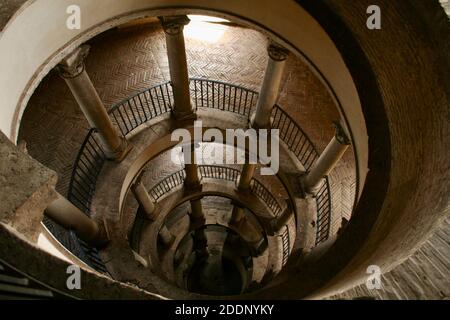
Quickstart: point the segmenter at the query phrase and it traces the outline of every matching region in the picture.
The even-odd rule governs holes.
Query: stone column
[[[269,230],[273,233],[271,235],[277,234],[289,221],[292,217],[294,213],[290,204],[288,204],[288,205],[279,217],[271,221],[271,230]]]
[[[113,160],[120,161],[126,156],[130,149],[130,147],[125,139],[119,135],[112,122],[101,100],[88,75],[85,69],[84,60],[88,54],[90,46],[84,45],[77,48],[62,61],[58,67],[61,75],[66,82],[92,128],[96,129],[101,141],[103,147],[108,158]]]
[[[335,125],[336,129],[336,134],[314,164],[309,172],[304,177],[302,180],[303,186],[306,192],[312,194],[316,194],[321,181],[324,177],[328,176],[333,169],[342,157],[350,144],[350,141],[345,132],[340,124],[336,123]]]
[[[237,226],[239,227],[241,221],[244,219],[245,215],[245,209],[235,204],[233,208],[232,214],[230,222],[231,225]]]
[[[189,146],[183,148],[184,163],[186,175],[185,186],[187,189],[195,191],[201,188],[201,184],[196,156],[196,148],[200,146],[194,142]]]
[[[148,218],[153,221],[156,220],[156,213],[155,215],[156,208],[155,204],[151,198],[147,190],[141,181],[139,179],[133,186],[132,190],[137,200],[140,205],[144,210]]]
[[[183,147],[183,151],[185,166],[186,177],[184,183],[186,192],[189,193],[200,191],[202,189],[195,152],[197,145],[193,143],[188,147]],[[201,198],[190,200],[191,206],[191,219],[199,221],[199,220],[203,219],[203,214],[202,209]]]
[[[250,164],[246,163],[243,167],[238,183],[237,190],[244,193],[249,191],[251,181],[253,178],[256,167],[256,164]],[[233,208],[232,217],[230,223],[234,225],[239,227],[242,222],[245,218],[245,209],[236,205],[235,204]]]
[[[203,255],[201,256],[207,255],[206,249],[207,245],[207,240],[205,231],[203,227],[205,224],[205,219],[202,208],[201,198],[191,200],[190,205],[191,205],[190,220],[190,230],[194,230],[193,237],[194,243],[194,247],[198,254]]]
[[[203,225],[204,218],[202,208],[201,198],[199,198],[190,201],[191,209],[191,220],[199,221],[203,221],[202,222]]]
[[[144,185],[141,180],[142,174],[133,186],[132,190],[138,202],[145,212],[149,220],[153,222],[157,219],[157,214],[156,205],[153,201]],[[159,232],[159,236],[165,245],[170,245],[174,239],[173,235],[171,233],[167,227],[163,225]]]
[[[188,69],[183,30],[185,25],[187,25],[190,21],[187,16],[170,16],[166,17],[161,17],[160,20],[165,33],[169,66],[174,99],[174,106],[173,115],[177,121],[186,121],[195,120],[196,116],[192,106],[190,94]]]
[[[75,231],[75,232],[81,239],[89,244],[97,246],[105,244],[108,240],[106,234],[100,230],[99,225],[64,197],[57,193],[57,199],[50,204],[45,210],[45,215],[53,220],[64,228]]]
[[[198,258],[202,259],[208,257],[209,254],[208,249],[208,243],[206,235],[206,231],[207,230],[202,227],[201,227],[194,231],[193,236],[193,248],[196,253],[197,260]]]
[[[243,167],[239,180],[238,185],[238,190],[245,191],[249,189],[250,187],[250,183],[253,178],[256,167],[256,165],[254,164],[250,164],[246,163]]]
[[[196,190],[200,189],[201,185],[200,179],[198,173],[198,165],[196,164],[186,164],[185,167],[186,174],[185,185],[189,190]]]
[[[253,256],[257,257],[263,254],[264,252],[268,247],[266,241],[264,237],[260,238],[260,240],[252,243],[249,243],[251,252]]]
[[[268,48],[269,59],[265,73],[263,84],[259,96],[256,108],[256,110],[251,119],[251,125],[255,128],[271,128],[271,115],[273,107],[277,101],[286,60],[290,51],[274,43],[271,43]]]
[[[162,241],[164,244],[164,245],[168,246],[174,241],[174,237],[167,227],[166,225],[163,225],[159,232],[159,236]]]

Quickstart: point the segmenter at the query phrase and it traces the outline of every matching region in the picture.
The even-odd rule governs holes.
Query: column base
[[[133,145],[128,142],[125,138],[121,137],[121,145],[115,150],[107,154],[107,159],[113,161],[118,162],[122,162],[133,148]]]
[[[252,252],[252,256],[258,257],[262,255],[265,251],[268,248],[264,238],[263,238],[258,241],[249,243],[251,254]]]
[[[145,215],[145,219],[146,219],[151,222],[155,222],[157,220],[158,216],[161,211],[161,208],[159,204],[157,203],[154,204],[155,208],[152,214],[150,216],[144,209]]]
[[[100,249],[104,248],[109,244],[110,240],[110,234],[109,229],[107,223],[105,219],[103,219],[99,221],[96,221],[98,226],[98,234],[96,238],[92,240],[90,244],[94,246],[98,249]]]
[[[312,188],[307,186],[306,178],[308,173],[307,172],[301,175],[299,180],[302,194],[301,196],[305,199],[309,197],[315,197],[320,189],[320,182],[319,185]]]
[[[273,119],[274,118],[270,117],[268,123],[262,124],[258,124],[256,121],[256,113],[254,113],[250,116],[249,123],[249,127],[255,129],[255,130],[264,129],[271,129],[272,127]]]
[[[180,112],[172,111],[172,116],[177,122],[177,127],[182,127],[188,125],[193,125],[194,123],[198,118],[198,117],[194,109],[192,109],[191,112]]]
[[[166,226],[163,226],[163,227],[159,232],[158,236],[166,247],[170,247],[173,243],[175,241],[175,237],[170,232]]]
[[[236,186],[235,191],[242,194],[247,195],[251,193],[251,190],[250,183],[245,183],[241,184],[241,177],[239,177],[236,183]],[[253,178],[252,179],[253,181]]]

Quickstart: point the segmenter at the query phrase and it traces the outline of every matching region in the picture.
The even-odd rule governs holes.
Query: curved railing
[[[279,129],[280,140],[284,142],[288,148],[297,158],[304,167],[306,171],[310,170],[315,161],[319,158],[320,155],[315,148],[312,142],[291,116],[290,116],[277,105],[273,107],[272,118],[272,128]],[[316,246],[328,239],[330,228],[332,204],[329,180],[328,177],[324,178],[321,186],[316,196],[317,217]]]
[[[165,178],[159,182],[148,191],[153,200],[156,202],[179,186],[183,185],[186,175],[185,170],[182,169]],[[238,169],[228,167],[212,165],[198,165],[200,176],[202,178],[207,178],[212,179],[225,180],[237,183],[240,173]],[[250,186],[250,191],[260,199],[271,211],[274,217],[278,217],[282,211],[282,207],[268,189],[263,186],[258,180],[252,179]]]
[[[105,154],[96,136],[94,129],[91,129],[85,139],[82,145],[75,161],[69,186],[68,196],[68,200],[89,216],[91,214],[90,210],[92,197],[95,190],[96,182],[99,175],[106,160]]]
[[[296,121],[277,105],[275,105],[272,112],[272,128],[279,130],[279,138],[286,144],[288,148],[297,158],[304,167],[307,172],[310,169],[319,156],[319,154],[316,150],[312,142],[304,132],[297,124]]]
[[[281,236],[283,252],[282,263],[283,268],[287,263],[290,255],[290,243],[289,228],[287,224],[285,230]]]
[[[170,82],[165,82],[140,92],[137,94],[113,106],[109,111],[114,123],[116,124],[123,136],[126,136],[141,125],[144,124],[150,120],[166,113],[171,112],[173,104],[173,94]]]
[[[191,96],[195,105],[196,109],[201,108],[210,108],[239,114],[248,117],[250,116],[252,110],[255,108],[258,96],[257,92],[247,89],[243,87],[219,81],[208,80],[206,79],[192,78],[190,81]]]
[[[191,80],[191,95],[195,103],[196,108],[209,108],[236,113],[249,118],[255,108],[259,93],[242,87],[229,84],[223,82],[204,79],[195,78]],[[280,138],[297,158],[304,167],[307,172],[319,157],[319,154],[311,141],[305,133],[291,116],[290,116],[277,105],[275,105],[272,114],[272,128],[280,130]],[[329,180],[327,176],[324,181],[316,197],[317,211],[317,220],[316,245],[328,239],[330,228],[332,204]]]
[[[136,94],[113,106],[108,112],[121,133],[125,137],[138,127],[159,116],[171,112],[173,105],[173,95],[170,81],[152,87]],[[68,199],[81,210],[89,215],[93,195],[95,191],[97,178],[106,160],[105,154],[99,143],[95,130],[90,130],[80,149],[74,164],[68,192]],[[190,82],[191,95],[196,109],[203,108],[208,108],[235,113],[249,118],[256,106],[258,93],[240,86],[229,84],[224,82],[193,78]],[[273,108],[273,128],[280,129],[280,138],[295,155],[307,171],[312,165],[319,155],[307,136],[290,116],[283,111],[278,105]],[[331,195],[328,179],[324,179],[324,182],[316,198],[317,204],[317,228],[316,245],[327,239],[329,234],[331,214]],[[81,247],[86,258],[80,257],[85,262],[100,271],[105,269],[98,264],[100,260],[96,251],[90,248],[80,240],[75,245],[71,235],[72,240],[60,239],[62,243],[70,250],[76,252]],[[262,184],[255,180],[252,183],[252,191],[262,199],[276,216],[282,212],[277,201]],[[50,229],[52,223],[47,222]],[[160,185],[162,191],[164,186]]]
[[[264,203],[270,208],[274,216],[275,217],[279,217],[279,216],[282,212],[282,208],[275,197],[272,194],[262,183],[255,179],[252,179],[250,183],[250,191],[259,197],[262,201]]]
[[[145,90],[113,106],[108,112],[123,136],[125,137],[137,128],[148,121],[171,111],[173,102],[171,86],[168,81]],[[106,160],[106,156],[101,146],[95,129],[91,129],[88,133],[81,147],[74,164],[67,197],[72,203],[89,216],[92,215],[90,211],[92,198],[95,191],[97,179],[101,171]],[[86,263],[98,271],[106,272],[106,269],[101,260],[96,249],[91,247],[70,232],[64,237],[58,237],[62,244]],[[49,228],[54,230],[53,223],[47,220],[46,224]]]
[[[156,202],[163,196],[168,194],[183,184],[186,177],[185,169],[182,169],[165,178],[159,182],[148,191],[153,200]],[[201,178],[205,178],[230,181],[237,183],[241,172],[237,169],[228,167],[213,165],[200,165],[198,168]],[[281,214],[282,208],[276,199],[267,188],[256,179],[252,179],[250,185],[250,191],[263,201],[271,210],[275,218]],[[282,266],[286,266],[290,253],[290,244],[289,227],[287,226],[281,236],[282,244]]]
[[[167,195],[179,186],[183,185],[186,177],[186,173],[184,169],[183,169],[176,172],[165,178],[158,183],[150,189],[149,193],[152,198],[156,202],[162,198],[163,196]]]
[[[331,193],[330,188],[329,181],[328,177],[323,179],[322,185],[319,190],[316,196],[317,217],[316,236],[316,245],[320,244],[328,239],[330,230],[331,214],[332,207],[331,202]]]
[[[237,182],[240,174],[240,171],[234,168],[227,167],[214,165],[203,165],[199,166],[199,168],[200,173],[201,177],[206,178],[225,180],[233,182]]]
[[[117,104],[110,109],[109,113],[115,123],[124,137],[125,137],[136,128],[152,119],[171,111],[172,103],[172,95],[170,85],[166,82],[145,90]],[[96,135],[95,129],[91,129],[85,139],[75,160],[68,192],[68,199],[86,214],[90,215],[91,200],[96,187],[97,178],[101,171],[106,158],[105,154]]]
[[[94,129],[91,129],[86,137],[78,154],[73,168],[67,196],[68,200],[72,203],[88,216],[92,215],[90,211],[92,198],[95,190],[96,182],[104,163],[106,159],[105,155],[96,137]],[[107,273],[107,270],[101,259],[97,250],[78,238],[72,230],[67,230],[59,226],[49,218],[44,218],[43,223],[66,248],[87,264],[96,270],[103,273]]]

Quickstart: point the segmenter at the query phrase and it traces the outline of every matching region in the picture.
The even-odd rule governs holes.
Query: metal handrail
[[[191,78],[190,81],[191,96],[194,102],[196,109],[201,108],[211,108],[223,111],[227,111],[249,117],[253,109],[255,108],[258,96],[257,92],[245,88],[241,86],[230,84],[225,82],[196,78]]]
[[[172,92],[171,87],[169,82],[165,82],[142,91],[132,96],[113,106],[108,112],[113,122],[118,128],[121,134],[125,137],[141,125],[152,119],[171,111],[173,103]],[[89,216],[92,215],[90,211],[92,198],[95,191],[97,179],[107,158],[97,136],[95,129],[91,129],[84,140],[78,153],[72,171],[68,192],[68,200]],[[79,258],[98,271],[106,272],[106,268],[102,262],[97,250],[89,246],[84,242],[76,237],[73,233],[69,234],[59,241],[72,252],[77,253]],[[49,228],[54,229],[50,220],[46,219],[44,222]]]
[[[150,188],[149,193],[152,198],[156,202],[169,193],[175,191],[178,186],[183,185],[186,175],[185,170],[181,169],[160,181],[154,186]],[[201,178],[205,178],[231,181],[237,183],[240,173],[238,169],[223,166],[211,165],[201,165],[198,167]],[[282,211],[282,207],[268,189],[263,186],[257,179],[252,179],[250,185],[250,191],[265,203],[275,217],[278,217]]]
[[[297,124],[294,119],[277,105],[273,107],[272,119],[273,117],[272,128],[279,129],[280,139],[286,144],[289,149],[297,158],[307,171],[310,170],[315,161],[319,158],[320,155],[309,138],[301,128]],[[328,239],[331,223],[331,211],[332,211],[330,186],[328,177],[325,177],[321,187],[315,198],[316,199],[317,213],[316,246]]]
[[[275,217],[279,217],[282,212],[282,208],[278,201],[266,187],[259,181],[255,179],[252,179],[250,183],[250,191],[256,195],[270,208],[272,212]]]
[[[72,172],[68,192],[68,200],[72,203],[88,216],[92,215],[90,210],[92,198],[94,193],[97,179],[106,160],[105,154],[95,134],[95,130],[91,129],[88,133],[76,158]],[[107,270],[100,257],[97,249],[90,246],[82,240],[78,238],[72,230],[66,230],[61,227],[55,227],[55,222],[48,218],[46,218],[42,221],[49,230],[58,230],[55,235],[60,243],[84,262],[96,270],[103,273],[107,273]]]
[[[289,228],[287,224],[285,230],[281,236],[282,242],[283,253],[282,262],[282,267],[283,267],[287,264],[290,254],[290,243]]]
[[[202,178],[206,178],[217,179],[225,180],[233,182],[237,182],[240,174],[240,171],[234,168],[227,167],[214,165],[200,165],[199,168],[200,174]]]
[[[165,82],[140,92],[113,106],[109,111],[109,113],[112,117],[114,122],[119,129],[122,135],[126,137],[130,133],[141,125],[157,117],[166,113],[171,112],[173,105],[173,94],[170,82]]]
[[[183,184],[186,177],[186,173],[184,169],[178,171],[165,178],[156,184],[149,192],[150,195],[154,200],[156,202],[162,198],[163,196],[168,194],[171,192],[175,191],[175,188]]]
[[[272,128],[279,130],[280,139],[286,144],[289,149],[298,159],[307,172],[319,157],[319,154],[309,138],[292,117],[283,110],[277,105],[275,105],[272,112]]]
[[[90,208],[93,192],[94,194],[96,181],[102,169],[103,165],[106,160],[106,156],[102,148],[95,135],[95,129],[91,129],[85,139],[76,158],[71,177],[68,194],[68,200],[89,216],[90,216]]]
[[[327,176],[323,182],[316,196],[317,217],[316,230],[316,245],[320,244],[328,239],[330,230],[331,212],[332,208],[331,199],[331,194],[329,180]]]

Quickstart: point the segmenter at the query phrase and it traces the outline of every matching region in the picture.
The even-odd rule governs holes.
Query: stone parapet
[[[57,180],[57,174],[15,147],[4,134],[0,132],[0,204],[0,222],[10,226],[16,230],[28,239],[34,242],[36,241],[41,230],[41,224],[44,214],[44,210],[56,197],[56,193],[54,188]]]

